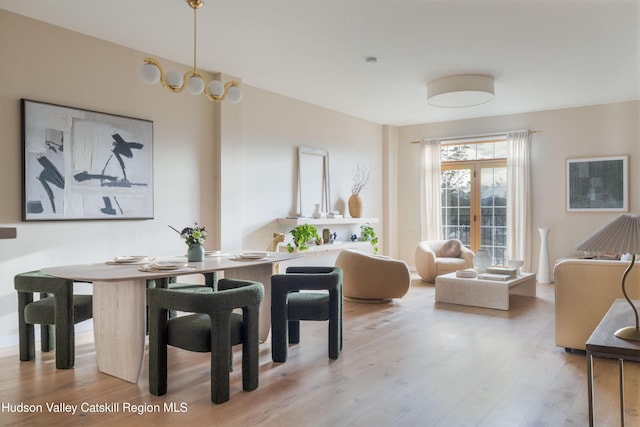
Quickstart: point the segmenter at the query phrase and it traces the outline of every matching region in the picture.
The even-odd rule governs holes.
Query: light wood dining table
[[[141,264],[98,263],[40,268],[42,272],[54,276],[93,284],[93,324],[94,340],[98,369],[102,372],[135,383],[139,380],[143,365],[146,333],[146,285],[148,279],[163,279],[169,277],[214,272],[224,272],[224,277],[257,281],[263,283],[265,290],[265,296],[260,308],[259,331],[261,342],[267,341],[271,320],[271,280],[274,264],[303,256],[299,254],[269,252],[266,256],[260,259],[241,259],[237,257],[242,251],[207,257],[201,262],[189,262],[188,266],[176,270],[144,271]],[[186,257],[164,258],[164,260],[183,260],[186,264]]]

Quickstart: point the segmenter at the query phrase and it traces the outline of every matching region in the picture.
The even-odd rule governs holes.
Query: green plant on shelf
[[[309,249],[309,245],[308,245],[310,241],[316,241],[320,239],[320,237],[315,227],[309,224],[302,224],[289,231],[293,238],[293,242],[295,247],[290,243],[287,244],[287,248],[289,253],[294,252],[296,248],[300,251],[304,251]]]
[[[378,249],[378,238],[375,232],[374,228],[367,224],[361,226],[361,235],[362,241],[366,241],[370,242],[373,247],[373,253],[377,255]]]

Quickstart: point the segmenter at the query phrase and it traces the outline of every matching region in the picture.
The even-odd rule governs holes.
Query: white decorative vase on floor
[[[537,279],[538,283],[543,283],[545,284],[550,283],[550,266],[548,245],[549,235],[550,229],[546,228],[540,228],[538,229],[540,236],[540,247],[539,266],[538,270]]]

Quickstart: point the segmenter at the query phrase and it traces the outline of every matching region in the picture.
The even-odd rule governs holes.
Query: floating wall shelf
[[[299,225],[303,224],[318,225],[332,225],[365,224],[365,223],[374,224],[378,223],[378,218],[352,218],[321,218],[317,219],[313,218],[278,218],[277,220],[278,224],[291,225]]]

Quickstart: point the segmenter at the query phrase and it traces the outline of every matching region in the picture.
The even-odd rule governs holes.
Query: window
[[[443,235],[445,239],[458,238],[466,246],[474,251],[486,249],[497,263],[502,263],[506,256],[507,161],[507,142],[505,138],[491,140],[452,141],[441,146],[441,172],[442,184],[441,191]]]

